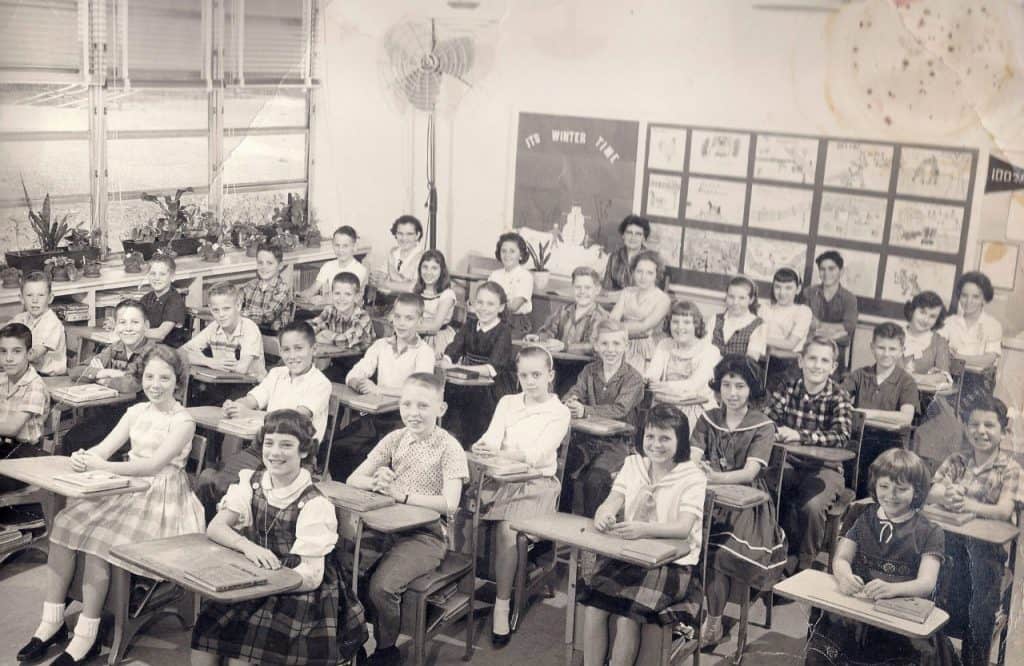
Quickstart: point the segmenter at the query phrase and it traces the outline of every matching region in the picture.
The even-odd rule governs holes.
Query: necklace
[[[263,547],[269,548],[269,533],[277,523],[281,515],[287,509],[288,508],[278,509],[273,519],[268,526],[267,515],[269,511],[263,513],[263,526],[261,530],[263,534],[262,543]],[[269,500],[267,503],[269,509]]]

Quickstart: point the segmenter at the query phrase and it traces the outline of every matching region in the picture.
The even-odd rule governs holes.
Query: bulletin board
[[[755,279],[766,296],[775,269],[790,265],[809,284],[816,281],[813,258],[827,249],[837,249],[845,259],[844,285],[859,296],[860,312],[901,318],[903,303],[922,290],[935,290],[950,304],[955,281],[963,271],[978,156],[976,149],[682,125],[650,123],[647,128],[641,209],[658,232],[656,236],[676,246],[657,248],[668,261],[671,282],[722,290],[732,274],[743,273]]]

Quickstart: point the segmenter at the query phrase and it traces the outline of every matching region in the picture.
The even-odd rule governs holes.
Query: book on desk
[[[768,495],[763,491],[755,487],[739,484],[714,484],[715,501],[734,509],[746,509],[768,501]]]
[[[260,586],[268,584],[268,579],[255,570],[233,563],[227,563],[200,567],[183,572],[183,577],[198,586],[214,592],[224,592]]]
[[[969,512],[955,512],[947,510],[935,504],[927,504],[922,507],[922,513],[928,518],[937,522],[961,526],[973,520],[977,517],[975,513]]]
[[[447,376],[463,379],[479,379],[481,376],[479,372],[456,366],[454,367],[448,368],[446,372]]]
[[[85,493],[102,492],[116,489],[127,488],[130,484],[130,478],[112,473],[99,470],[89,470],[91,471],[76,472],[54,475],[54,480],[75,488]]]
[[[573,427],[583,430],[589,434],[603,436],[623,433],[630,430],[631,426],[624,422],[605,417],[595,416],[588,416],[581,419],[574,419],[572,423]]]
[[[649,565],[653,568],[675,560],[679,555],[676,548],[670,544],[660,543],[653,539],[643,539],[624,546],[620,549],[621,554]]]
[[[365,512],[393,505],[397,502],[390,496],[360,488],[336,481],[325,481],[317,484],[317,488],[336,505],[355,512]]]
[[[935,606],[934,602],[928,599],[913,597],[898,597],[886,599],[880,599],[874,602],[873,610],[921,624],[926,622]]]
[[[119,393],[116,389],[95,383],[86,383],[50,388],[50,395],[57,400],[71,404],[82,404],[94,401],[118,397]]]
[[[527,463],[520,461],[516,461],[500,456],[502,455],[473,452],[470,456],[470,460],[476,464],[486,468],[488,475],[496,477],[520,474],[524,474],[531,470]]]
[[[262,427],[264,419],[263,415],[258,416],[249,416],[230,418],[219,421],[218,428],[223,431],[232,433],[244,438],[251,437]]]

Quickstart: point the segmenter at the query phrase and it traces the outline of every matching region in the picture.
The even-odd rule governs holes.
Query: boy
[[[984,396],[969,406],[966,433],[968,448],[947,458],[935,473],[928,500],[954,512],[970,512],[982,518],[1008,522],[1012,518],[1019,495],[1022,470],[1009,454],[1000,449],[1008,424],[1007,408],[1000,399]],[[950,613],[951,619],[944,631],[963,639],[961,656],[964,666],[988,666],[995,623],[1002,599],[1002,584],[1006,554],[1003,546],[946,531],[945,538],[946,559],[943,564],[939,595],[940,605]]]
[[[341,272],[334,276],[331,287],[332,304],[327,306],[318,316],[309,322],[316,332],[316,338],[319,343],[331,344],[356,351],[365,351],[373,341],[373,326],[369,314],[357,304],[362,287],[357,276],[349,272]],[[326,373],[331,381],[342,382],[356,360],[351,358],[336,359]]]
[[[151,259],[147,276],[152,290],[142,297],[141,302],[145,310],[149,326],[145,337],[175,348],[179,347],[189,338],[185,329],[186,319],[186,307],[185,300],[172,284],[176,267],[173,257],[162,253],[157,253]]]
[[[36,457],[49,455],[39,445],[42,437],[44,419],[49,410],[49,393],[42,379],[30,364],[29,355],[33,345],[32,332],[24,324],[13,322],[0,328],[0,406],[0,459]],[[25,483],[0,475],[0,492],[7,492],[27,487]]]
[[[585,365],[575,384],[563,399],[573,418],[604,417],[636,425],[636,408],[644,395],[644,379],[631,365],[623,361],[628,342],[628,333],[620,322],[606,319],[596,324],[594,333],[596,337],[595,349],[600,360]],[[572,480],[581,479],[583,516],[593,517],[597,508],[607,497],[612,487],[613,475],[618,472],[630,452],[632,436],[595,437],[574,433],[567,456],[566,472]],[[573,506],[573,483],[569,482],[563,490],[563,510],[571,511]]]
[[[396,666],[403,662],[395,644],[399,635],[401,599],[410,582],[438,568],[445,554],[445,522],[458,508],[463,485],[469,477],[466,455],[458,441],[436,424],[447,408],[443,400],[443,384],[434,374],[416,372],[407,377],[401,389],[399,408],[404,427],[385,436],[346,480],[349,485],[390,495],[399,502],[429,508],[441,514],[442,518],[434,523],[410,532],[383,535],[371,534],[375,551],[384,555],[374,563],[368,556],[363,564],[374,570],[369,580],[367,604],[368,618],[375,628],[376,650],[367,662],[371,666]]]
[[[76,381],[93,382],[116,389],[121,393],[138,396],[135,401],[93,410],[91,417],[74,425],[63,439],[65,454],[96,445],[108,434],[130,405],[143,399],[140,394],[142,369],[140,362],[143,355],[156,344],[145,336],[148,326],[144,308],[138,300],[124,299],[115,306],[115,331],[119,339],[107,346],[87,364],[72,368],[68,374]]]
[[[820,253],[815,260],[819,272],[820,284],[805,287],[804,298],[813,315],[811,331],[836,341],[840,351],[840,360],[844,358],[855,331],[858,318],[858,303],[856,295],[841,285],[844,260],[840,253],[833,249]]]
[[[204,366],[216,370],[251,376],[260,381],[267,373],[264,360],[262,335],[257,325],[249,319],[241,316],[238,288],[231,283],[221,282],[211,288],[209,294],[209,307],[214,320],[182,347],[191,365]],[[217,404],[227,398],[245,394],[247,385],[231,384],[212,384],[206,386],[207,404]]]
[[[262,243],[258,246],[256,260],[257,278],[243,284],[239,289],[241,297],[241,314],[253,321],[262,329],[274,333],[291,320],[292,311],[291,307],[292,293],[287,283],[280,275],[283,251],[278,244]]]
[[[846,448],[851,434],[852,408],[849,395],[831,377],[837,366],[838,349],[834,340],[814,334],[806,344],[798,362],[802,374],[771,393],[764,413],[778,426],[776,439],[784,443],[836,448]],[[800,455],[789,454],[783,474],[783,490],[782,523],[792,549],[796,549],[798,569],[808,568],[816,557],[825,536],[826,513],[844,484],[843,470],[838,463],[826,463]]]
[[[413,373],[433,373],[435,360],[433,348],[420,339],[417,331],[423,312],[423,300],[418,294],[400,293],[396,297],[390,317],[394,333],[390,337],[379,339],[371,345],[363,357],[347,375],[346,384],[355,391],[364,394],[373,393],[392,396],[400,395],[405,382]],[[342,445],[334,447],[330,463],[331,478],[338,480],[347,478],[381,437],[398,427],[400,423],[400,416],[393,412],[375,415],[364,415],[339,432],[336,440]],[[376,381],[369,379],[376,374]]]
[[[39,375],[46,376],[63,375],[67,373],[67,350],[65,329],[62,322],[49,307],[53,299],[50,277],[42,272],[32,272],[26,277],[21,286],[21,300],[26,310],[12,318],[11,322],[23,324],[31,330],[34,345],[28,352],[29,360]]]
[[[899,426],[911,424],[919,399],[918,390],[914,378],[902,367],[905,339],[904,329],[891,322],[885,322],[874,327],[871,349],[876,364],[856,369],[844,379],[842,386],[852,397],[855,408],[878,416]],[[867,427],[861,446],[858,480],[857,497],[866,496],[868,489],[867,470],[876,457],[885,450],[900,445],[898,433]]]
[[[337,228],[332,237],[332,246],[336,256],[336,261],[329,261],[322,265],[313,284],[299,294],[303,300],[313,300],[319,293],[329,300],[332,291],[333,279],[338,273],[347,272],[354,274],[359,280],[360,289],[365,289],[368,278],[368,269],[354,257],[358,236],[356,232],[351,226],[346,225]]]
[[[574,269],[572,273],[572,282],[574,297],[574,303],[564,305],[550,315],[536,334],[523,337],[526,342],[553,341],[544,345],[550,350],[588,353],[593,350],[596,337],[596,326],[598,322],[608,319],[608,313],[598,304],[596,299],[600,293],[600,275],[592,268],[585,266]]]
[[[264,379],[239,400],[226,400],[223,404],[224,415],[231,419],[243,409],[257,409],[267,411],[282,409],[294,409],[310,417],[316,430],[316,438],[322,442],[325,435],[332,384],[313,364],[315,348],[315,334],[308,322],[294,321],[283,326],[278,334],[282,364],[270,370]],[[209,518],[216,514],[216,505],[232,483],[237,483],[240,469],[256,469],[261,463],[262,442],[251,442],[249,446],[223,461],[220,471],[209,468],[205,469],[198,479],[196,492],[203,504]]]

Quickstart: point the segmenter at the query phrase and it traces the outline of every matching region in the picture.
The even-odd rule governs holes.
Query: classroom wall
[[[1024,47],[1012,37],[1024,24],[1024,8],[1007,0],[989,0],[982,4],[940,0],[895,3],[877,0],[850,3],[840,12],[757,9],[753,3],[663,0],[584,2],[523,1],[500,3],[506,10],[501,22],[479,33],[482,66],[471,74],[472,90],[448,90],[444,101],[459,100],[457,106],[440,114],[437,143],[440,247],[458,267],[471,252],[490,252],[495,236],[510,223],[516,118],[519,111],[556,113],[970,146],[980,148],[983,168],[992,148],[1019,164],[1024,162]],[[417,9],[434,12],[441,3],[350,0],[326,8],[325,87],[318,126],[315,204],[328,227],[339,221],[355,224],[376,248],[390,246],[387,224],[402,211],[425,216],[424,155],[426,142],[424,116],[395,106],[381,83],[378,44],[386,28]],[[983,176],[975,195],[968,264],[975,267],[980,239],[1004,240],[1009,195],[982,197]],[[1019,272],[1015,292],[1000,292],[991,310],[1006,321],[1009,335],[1024,329],[1024,310],[1007,306],[1024,298],[1024,272]]]

